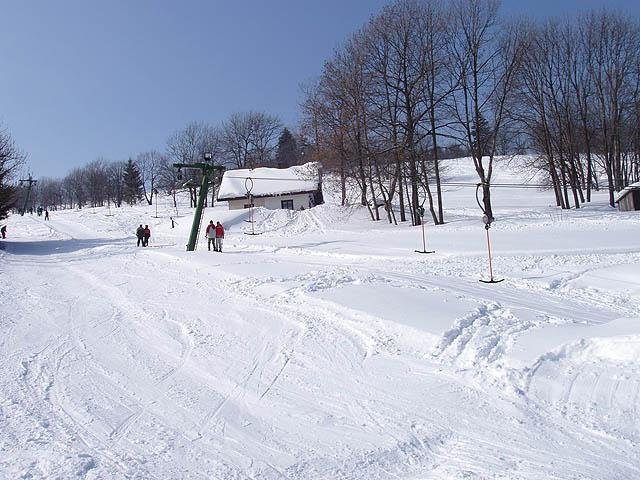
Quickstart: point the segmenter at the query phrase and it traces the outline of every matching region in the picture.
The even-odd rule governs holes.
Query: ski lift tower
[[[194,251],[196,247],[198,234],[201,222],[204,207],[204,203],[207,195],[210,182],[215,192],[215,187],[216,177],[221,175],[225,170],[224,166],[212,165],[213,155],[210,153],[204,153],[203,162],[189,163],[176,163],[172,165],[177,169],[178,177],[180,180],[182,173],[182,169],[196,169],[202,171],[202,180],[191,230],[188,242],[186,246],[188,251]]]
[[[19,182],[21,186],[25,184],[27,184],[27,191],[24,202],[23,207],[21,211],[21,215],[24,216],[28,202],[30,198],[30,195],[33,185],[37,184],[37,180],[33,179],[31,174],[29,172],[28,178],[26,179],[20,179]]]

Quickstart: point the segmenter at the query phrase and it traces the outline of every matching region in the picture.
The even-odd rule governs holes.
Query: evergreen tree
[[[16,203],[17,195],[16,188],[13,186],[5,184],[1,174],[0,177],[0,220],[7,218],[8,212],[14,207]]]
[[[129,159],[124,170],[123,179],[123,189],[122,196],[123,200],[131,205],[133,205],[142,199],[142,179],[139,171],[132,159]]]
[[[490,155],[493,147],[493,134],[492,127],[484,116],[485,115],[480,114],[478,123],[472,121],[472,127],[473,141],[472,145],[477,155],[486,156]]]
[[[300,154],[297,143],[295,138],[287,128],[284,128],[282,133],[279,137],[275,161],[278,168],[285,168],[299,164]]]

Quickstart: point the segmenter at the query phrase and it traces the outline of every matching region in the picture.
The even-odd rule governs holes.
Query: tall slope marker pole
[[[420,253],[425,254],[435,253],[435,251],[427,251],[426,248],[426,238],[424,220],[424,215],[425,211],[423,206],[421,205],[419,206],[418,207],[418,214],[419,214],[421,218],[422,234],[423,246],[423,250],[415,250],[416,253]]]
[[[493,272],[492,261],[491,246],[489,232],[490,227],[493,220],[487,213],[483,206],[480,202],[478,195],[480,187],[484,184],[478,183],[476,187],[476,200],[483,213],[483,219],[484,227],[486,232],[487,246],[489,267],[490,279],[486,280],[481,279],[480,282],[489,284],[500,283],[505,279],[494,279]]]
[[[187,251],[194,251],[196,247],[198,234],[201,222],[204,207],[204,203],[208,193],[209,183],[212,183],[215,192],[215,184],[216,174],[221,174],[226,169],[222,166],[212,165],[212,153],[204,153],[204,162],[189,163],[191,164],[179,163],[173,164],[174,168],[178,169],[179,175],[182,168],[189,169],[199,169],[202,173],[202,179],[201,186],[192,225],[188,242],[186,246]]]

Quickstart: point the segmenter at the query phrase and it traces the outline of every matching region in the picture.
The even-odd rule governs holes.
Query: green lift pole
[[[207,195],[210,181],[215,183],[216,173],[225,171],[224,167],[205,163],[199,162],[190,164],[176,164],[172,165],[180,171],[183,168],[199,169],[202,173],[202,181],[191,230],[188,242],[186,246],[188,251],[194,251],[196,246],[199,229],[201,222],[204,207],[204,203]],[[211,160],[211,154],[205,154],[205,160]]]
[[[205,200],[208,192],[209,180],[207,170],[203,169],[202,181],[197,204],[190,233],[189,239],[187,245],[187,251],[194,251],[196,245],[198,232],[200,227]]]

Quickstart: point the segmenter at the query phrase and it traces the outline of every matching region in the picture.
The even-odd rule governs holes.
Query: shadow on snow
[[[70,239],[66,240],[27,241],[0,242],[0,244],[6,252],[15,255],[43,255],[63,254],[110,245],[122,245],[132,242],[128,239]]]

